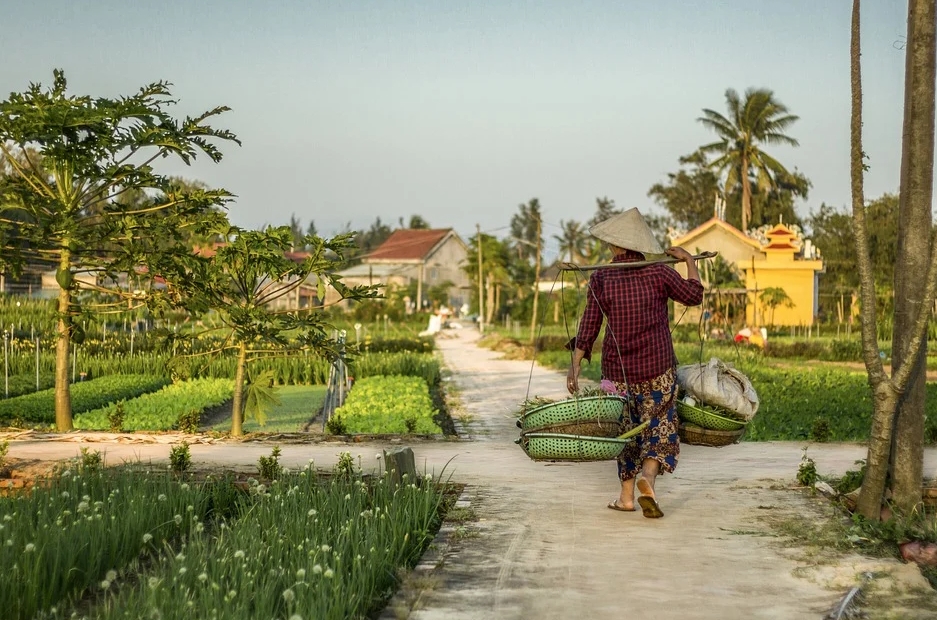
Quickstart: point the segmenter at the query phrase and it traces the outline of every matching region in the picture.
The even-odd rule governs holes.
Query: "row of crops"
[[[233,356],[178,357],[169,352],[157,352],[139,353],[132,356],[116,353],[87,354],[79,346],[72,362],[75,380],[118,374],[145,374],[167,376],[177,375],[187,378],[210,377],[233,377],[236,361]],[[290,356],[262,358],[251,362],[251,369],[258,373],[268,370],[273,373],[276,383],[282,385],[327,383],[331,365],[329,361],[313,355],[300,353]],[[374,374],[376,368],[389,367],[402,363],[399,353],[430,353],[433,349],[432,340],[417,338],[407,341],[374,342],[369,345],[361,344],[361,351],[350,347],[348,358],[351,367],[358,372]],[[51,381],[55,367],[55,353],[51,350],[38,354],[10,355],[5,366],[12,396],[35,390],[37,370],[42,382]]]
[[[75,428],[86,430],[138,431],[197,430],[202,413],[224,403],[233,395],[232,373],[208,374],[191,379],[172,382],[164,368],[163,372],[112,374],[75,383],[70,387]],[[351,424],[338,431],[361,433],[411,432],[438,433],[441,429],[431,422],[435,411],[430,401],[429,390],[439,385],[440,362],[432,353],[405,352],[393,353],[362,353],[351,362],[351,371],[363,388],[355,388],[346,407],[352,407],[363,398],[369,408],[380,402],[376,410],[380,418],[353,415]],[[0,401],[0,426],[41,426],[54,424],[54,389],[49,388]],[[324,361],[314,357],[259,360],[251,372],[271,371],[277,385],[307,384],[326,384],[331,367]],[[385,396],[375,400],[367,395],[369,378],[376,380],[392,376],[383,383]],[[415,386],[420,386],[420,398],[411,397]],[[376,423],[372,429],[366,426],[371,422]],[[399,418],[399,424],[389,421]]]
[[[356,383],[342,407],[338,408],[328,422],[328,430],[335,434],[361,434],[365,433],[386,434],[420,434],[424,435],[441,434],[442,430],[434,421],[435,411],[426,382],[419,377],[389,376],[380,375],[362,379]]]
[[[386,476],[364,481],[346,466],[324,481],[311,465],[298,472],[282,472],[266,485],[253,480],[247,491],[229,479],[188,480],[132,467],[71,469],[35,487],[30,494],[0,497],[0,560],[5,575],[0,581],[0,608],[9,620],[84,618],[104,620],[130,618],[291,618],[320,619],[370,617],[383,606],[401,568],[413,566],[437,528],[444,489],[428,478],[395,487]]]

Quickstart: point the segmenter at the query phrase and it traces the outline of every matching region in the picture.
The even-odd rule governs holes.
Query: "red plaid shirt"
[[[586,351],[586,359],[591,359],[591,351],[605,317],[608,323],[602,347],[602,374],[605,379],[621,382],[636,382],[649,380],[661,375],[677,363],[669,328],[668,299],[673,299],[687,306],[696,306],[702,303],[703,287],[699,281],[685,279],[668,264],[656,264],[637,268],[608,268],[594,271],[589,280],[586,305],[576,339],[576,348]],[[613,258],[614,263],[639,261],[645,258],[639,253],[628,251]]]

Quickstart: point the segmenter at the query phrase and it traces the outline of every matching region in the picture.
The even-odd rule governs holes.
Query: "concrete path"
[[[816,562],[805,563],[773,538],[756,535],[769,529],[763,521],[767,515],[810,513],[806,497],[785,488],[793,481],[801,456],[801,443],[744,443],[719,449],[684,445],[676,474],[658,479],[658,498],[667,517],[657,520],[606,509],[606,503],[619,493],[614,462],[563,464],[534,463],[512,442],[517,436],[514,412],[527,396],[565,397],[563,374],[524,362],[497,359],[500,354],[475,346],[476,330],[449,330],[436,342],[452,375],[453,392],[462,406],[452,414],[465,420],[472,440],[412,442],[419,466],[467,483],[477,521],[469,525],[473,534],[451,545],[410,618],[415,620],[617,618],[636,616],[660,619],[778,619],[821,618],[848,589],[843,583],[830,590],[819,580],[794,575],[810,574]],[[386,443],[282,445],[284,465],[298,466],[313,458],[318,466],[330,467],[343,449],[359,455],[366,470],[378,465],[374,458]],[[197,464],[252,465],[271,445],[247,443],[193,444],[191,454]],[[862,446],[819,444],[808,449],[821,474],[845,472],[866,454]],[[60,459],[77,455],[80,445],[64,442],[11,442],[10,455],[21,458]],[[167,459],[169,445],[100,444],[109,459]],[[937,451],[927,451],[925,474],[937,472]]]

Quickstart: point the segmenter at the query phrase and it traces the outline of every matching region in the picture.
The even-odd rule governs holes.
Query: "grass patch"
[[[245,419],[242,428],[245,433],[258,432],[301,432],[304,427],[320,410],[324,401],[327,390],[326,386],[312,385],[289,385],[277,387],[275,393],[280,400],[280,404],[272,407],[267,413],[266,423],[262,426],[254,419]],[[211,425],[210,430],[222,432],[229,432],[231,427],[231,418]]]

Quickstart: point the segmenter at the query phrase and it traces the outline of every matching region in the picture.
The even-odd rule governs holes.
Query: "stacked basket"
[[[696,402],[689,395],[677,400],[677,412],[680,419],[679,433],[681,441],[689,444],[719,447],[736,443],[741,439],[748,422],[732,416],[731,412],[723,411],[718,411],[713,408]]]
[[[525,411],[516,424],[521,430],[520,436],[516,441],[530,458],[536,461],[568,461],[579,462],[609,460],[615,459],[626,445],[645,427],[646,423],[622,433],[621,422],[626,402],[622,397],[611,395],[578,398],[574,397],[556,402],[545,403]]]

